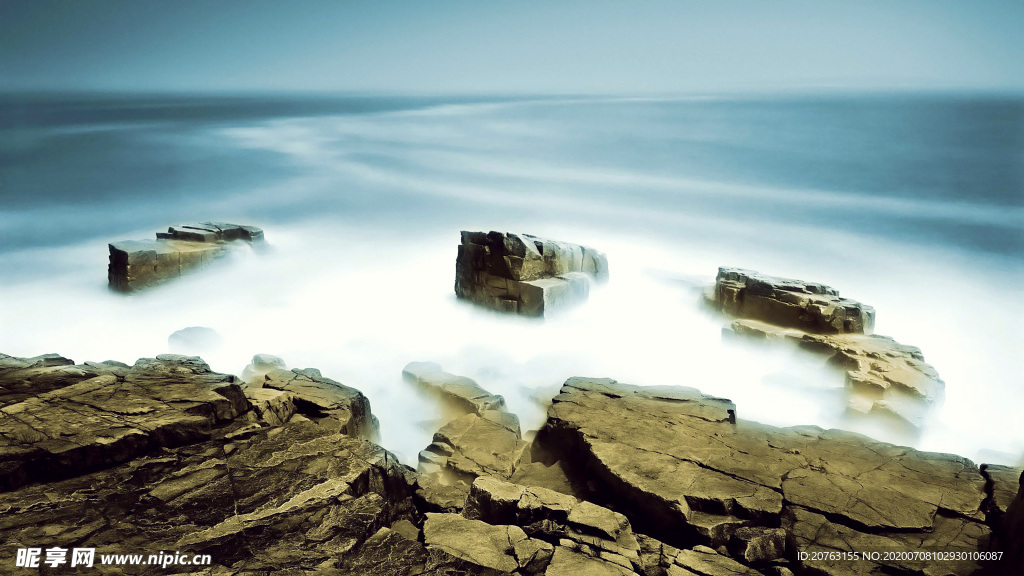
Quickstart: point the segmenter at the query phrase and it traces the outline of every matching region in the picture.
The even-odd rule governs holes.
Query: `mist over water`
[[[822,373],[800,356],[720,341],[721,320],[700,309],[693,283],[711,282],[719,266],[738,266],[827,284],[877,309],[876,332],[919,347],[946,383],[946,404],[916,446],[976,458],[980,449],[1024,455],[1020,301],[1024,293],[1024,99],[923,94],[692,99],[544,99],[540,100],[348,99],[296,102],[250,99],[22,100],[0,112],[0,352],[25,357],[54,351],[79,361],[113,359],[127,362],[168,352],[167,336],[185,326],[211,326],[225,338],[224,348],[202,356],[217,371],[239,374],[255,352],[279,355],[292,367],[311,367],[367,394],[382,426],[384,445],[411,463],[429,441],[436,412],[401,381],[401,368],[411,360],[432,360],[504,397],[528,430],[542,425],[544,410],[527,398],[534,389],[555,389],[569,376],[607,377],[637,385],[686,385],[736,402],[738,417],[778,425],[846,426],[839,417],[838,376]],[[593,246],[608,253],[611,279],[582,307],[545,322],[502,316],[456,301],[452,285],[459,230],[510,230]],[[128,298],[106,290],[107,241],[152,237],[157,229],[199,219],[261,225],[273,250],[263,255],[240,249],[223,265]]]

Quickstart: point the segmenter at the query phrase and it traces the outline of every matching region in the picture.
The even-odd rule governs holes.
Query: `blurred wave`
[[[549,98],[543,99],[160,97],[5,96],[0,110],[0,351],[19,356],[56,351],[78,360],[132,359],[167,352],[167,336],[185,326],[211,326],[225,337],[225,347],[206,359],[218,370],[238,373],[255,352],[279,354],[293,367],[310,367],[367,392],[384,428],[385,443],[412,460],[431,434],[415,425],[429,416],[399,380],[401,367],[411,360],[434,360],[506,397],[528,426],[539,426],[544,410],[529,401],[529,389],[555,386],[571,375],[606,376],[634,384],[684,384],[737,401],[740,416],[780,425],[840,423],[833,381],[794,359],[758,350],[721,346],[717,322],[699,311],[693,294],[665,278],[712,275],[723,264],[827,283],[878,309],[878,332],[920,347],[947,383],[947,404],[919,446],[973,456],[981,448],[1022,455],[1024,442],[1014,417],[1024,408],[1016,303],[1024,293],[1024,99],[992,96],[905,94],[887,95],[656,99]],[[464,307],[451,293],[459,229],[514,230],[592,245],[608,252],[613,282],[569,316],[537,325]],[[200,218],[262,225],[275,249],[128,299],[105,291],[106,241],[150,236],[167,225]]]

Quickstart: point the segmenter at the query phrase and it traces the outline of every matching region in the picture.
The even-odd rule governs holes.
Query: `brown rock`
[[[198,271],[226,255],[233,241],[243,241],[253,245],[261,245],[264,240],[263,231],[256,227],[214,222],[203,222],[168,228],[168,233],[156,233],[157,240],[122,241],[109,244],[108,282],[111,289],[123,292],[132,292],[159,284]]]
[[[834,334],[852,333],[857,334],[871,334],[874,324],[874,308],[840,296],[837,290],[821,284],[774,277],[743,269],[722,267],[719,271],[714,289],[707,300],[710,305],[733,317],[757,320],[778,326],[798,329],[811,333]]]
[[[985,478],[970,460],[951,455],[926,453],[878,442],[856,434],[810,427],[778,428],[736,420],[733,404],[686,388],[652,388],[628,386],[609,380],[570,378],[549,410],[548,421],[535,440],[549,453],[582,469],[600,482],[600,493],[628,515],[635,529],[683,549],[696,544],[717,545],[705,526],[727,526],[738,518],[751,527],[774,528],[786,517],[791,519],[787,532],[806,535],[789,554],[807,550],[817,533],[816,517],[827,518],[852,537],[856,534],[890,540],[922,550],[954,549],[977,550],[985,547],[990,529],[984,522]],[[718,532],[728,539],[744,526]],[[880,560],[874,565],[897,566]],[[797,508],[815,516],[790,511]]]
[[[507,524],[522,526],[529,535],[552,541],[570,540],[578,545],[584,545],[601,553],[606,552],[622,558],[629,565],[640,562],[640,547],[628,520],[621,514],[586,501],[580,501],[570,496],[542,488],[512,484],[491,477],[478,477],[473,484],[462,515],[470,518],[479,519],[491,524]]]
[[[1007,508],[1006,512],[1003,516],[1001,530],[1002,537],[999,548],[1005,555],[1001,565],[1007,575],[1014,576],[1019,576],[1024,573],[1024,474],[1020,474],[1018,492],[1014,499]]]
[[[95,547],[99,554],[155,553],[159,550],[175,550],[191,554],[209,554],[213,561],[212,572],[268,573],[319,566],[324,570],[359,564],[357,555],[371,556],[368,547],[359,545],[388,525],[414,516],[407,469],[382,448],[309,423],[266,429],[247,441],[230,444],[216,437],[183,447],[164,449],[103,471],[0,494],[0,541],[4,546]],[[394,555],[415,556],[415,550],[403,550],[391,539]],[[164,573],[191,572],[191,566],[169,566]]]
[[[297,411],[321,425],[336,429],[348,435],[373,441],[379,441],[379,423],[371,411],[369,400],[359,391],[325,377],[315,368],[289,370],[275,369],[267,372],[261,384],[263,388],[274,389],[287,392],[291,395]]]
[[[402,376],[405,381],[415,385],[424,392],[440,401],[445,409],[449,421],[459,416],[472,413],[483,415],[489,411],[505,411],[505,401],[502,396],[490,394],[472,379],[444,372],[438,364],[431,362],[411,362],[403,369]],[[518,431],[518,419],[515,426]]]
[[[130,459],[154,448],[186,444],[209,438],[211,427],[229,422],[250,408],[234,376],[214,373],[200,358],[163,355],[153,359],[141,359],[129,370],[116,367],[108,372],[33,396],[0,409],[0,489],[11,490],[33,481],[55,479],[110,466]],[[95,365],[78,368],[64,365],[65,373],[74,368],[80,373],[107,372]],[[22,372],[30,378],[39,374]]]
[[[517,526],[491,525],[480,521],[468,519],[456,514],[440,514],[428,513],[424,526],[424,543],[428,549],[442,551],[475,567],[474,574],[521,574],[543,572],[538,559],[553,548],[550,544],[531,539]]]
[[[604,254],[591,248],[521,234],[492,232],[488,233],[463,231],[456,266],[455,291],[458,297],[495,310],[529,316],[542,317],[586,301],[588,297],[590,280],[605,281],[608,275],[607,260]]]
[[[809,334],[793,329],[780,328],[758,321],[739,319],[723,330],[723,336],[737,335],[750,339],[788,344],[822,358],[823,362],[844,374],[847,414],[852,418],[871,418],[889,423],[898,431],[915,434],[925,426],[931,414],[944,403],[945,385],[934,368],[925,362],[920,349],[901,344],[886,336],[854,334],[822,335]]]

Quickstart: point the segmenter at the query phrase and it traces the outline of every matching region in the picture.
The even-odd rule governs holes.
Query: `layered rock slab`
[[[426,395],[439,403],[442,413],[441,426],[433,436],[431,444],[418,454],[420,478],[419,476],[417,495],[424,509],[433,512],[459,512],[464,505],[472,482],[479,476],[495,476],[506,480],[512,476],[521,464],[529,459],[528,443],[523,441],[518,417],[507,411],[503,396],[491,394],[471,379],[444,372],[438,364],[431,362],[411,362],[404,368],[402,375],[404,380]]]
[[[73,360],[52,353],[28,358],[19,358],[0,353],[0,407],[16,403],[34,396],[105,374],[122,373],[129,368],[126,364],[114,361],[92,362],[76,365]]]
[[[561,311],[588,300],[591,279],[602,283],[608,276],[607,257],[601,252],[588,247],[536,237],[525,234],[492,232],[488,233],[463,231],[456,264],[455,292],[458,297],[494,310],[527,316],[540,317]]]
[[[1005,552],[1004,564],[1007,569],[1007,573],[1013,576],[1019,576],[1024,575],[1024,472],[1019,477],[1018,489],[1016,495],[1009,505],[1001,519],[1000,544]]]
[[[786,343],[818,356],[843,375],[846,415],[855,419],[869,418],[886,424],[897,432],[911,436],[920,432],[933,412],[944,403],[945,385],[934,368],[926,362],[920,348],[902,344],[889,337],[872,335],[876,310],[859,302],[840,297],[838,291],[824,284],[775,277],[748,270],[724,267],[719,269],[715,285],[705,293],[705,303],[725,314],[738,319],[723,330],[723,337],[742,337],[752,341]]]
[[[873,331],[875,315],[874,309],[857,301],[841,297],[838,291],[823,284],[776,277],[745,269],[723,267],[719,269],[714,288],[706,297],[706,301],[712,306],[734,317],[756,320],[783,327],[799,329],[810,333],[833,334],[869,334]]]
[[[0,489],[11,490],[33,481],[60,478],[119,463],[156,448],[186,444],[208,438],[213,427],[229,422],[248,410],[250,406],[234,376],[215,373],[200,358],[169,355],[138,360],[133,367],[111,363],[57,366],[63,371],[62,386],[39,393],[0,408]],[[17,388],[18,379],[31,383],[41,376],[53,378],[53,367],[31,368],[5,373],[5,386]]]
[[[242,242],[252,245],[262,245],[264,241],[263,231],[257,227],[219,222],[199,222],[168,228],[167,233],[156,233],[156,240],[127,240],[109,244],[108,283],[111,289],[122,292],[132,292],[154,286],[197,271],[206,267],[225,256],[233,243]]]
[[[670,544],[685,547],[700,543],[717,546],[742,527],[787,527],[787,540],[797,547],[789,555],[823,544],[814,539],[818,516],[852,535],[860,534],[889,540],[872,541],[879,545],[895,542],[918,549],[977,551],[987,545],[990,529],[985,523],[986,480],[971,461],[957,456],[926,453],[878,442],[856,434],[813,427],[779,428],[735,420],[735,407],[728,401],[704,396],[694,389],[679,387],[635,387],[604,379],[570,378],[549,409],[547,424],[535,440],[549,453],[583,468],[604,484],[602,494],[628,514],[635,528]],[[966,574],[980,566],[968,563],[951,573]]]
[[[210,555],[215,563],[211,573],[267,573],[285,569],[307,574],[336,569],[359,554],[362,543],[397,520],[414,518],[408,469],[382,448],[308,422],[266,429],[243,442],[214,438],[183,447],[162,450],[101,472],[0,494],[0,546],[13,557],[15,547],[95,547],[98,554],[155,553],[158,549]],[[172,566],[161,572],[178,573],[195,569],[187,566]],[[136,570],[120,567],[127,573],[148,573],[143,565]]]

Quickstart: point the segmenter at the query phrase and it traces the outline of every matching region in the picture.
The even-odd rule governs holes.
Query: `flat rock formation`
[[[816,334],[871,334],[874,324],[875,312],[873,308],[853,300],[840,297],[838,291],[822,284],[775,277],[744,269],[723,267],[719,269],[714,288],[705,298],[709,304],[731,316],[761,321],[778,326],[797,329]]]
[[[584,302],[588,299],[590,279],[603,283],[608,277],[607,258],[603,253],[588,247],[540,238],[524,234],[492,232],[488,233],[462,231],[456,266],[455,292],[458,297],[494,310],[534,317],[542,317]]]
[[[209,437],[211,428],[231,421],[250,408],[234,376],[215,373],[198,358],[164,355],[153,359],[141,359],[131,367],[111,363],[59,366],[65,377],[55,387],[52,380],[29,396],[0,408],[0,490],[12,490],[31,482],[65,477],[123,462],[154,449],[195,442]],[[4,385],[19,388],[18,381],[27,384],[42,378],[53,378],[56,368],[36,365],[2,375]]]
[[[856,434],[813,427],[778,428],[736,420],[734,404],[684,387],[635,387],[604,379],[570,378],[554,400],[546,426],[537,436],[534,452],[571,463],[600,481],[600,493],[633,521],[633,529],[680,549],[700,545],[719,550],[733,550],[754,567],[786,559],[792,561],[802,551],[813,555],[796,565],[817,574],[873,573],[882,570],[908,574],[931,574],[940,567],[944,574],[972,574],[983,564],[969,559],[939,563],[899,559],[846,563],[814,560],[814,552],[891,551],[986,551],[992,532],[985,510],[994,486],[971,461],[958,456],[928,453],[874,441]],[[767,529],[784,529],[782,538]]]
[[[853,419],[868,419],[886,424],[891,429],[911,437],[919,433],[935,410],[943,404],[945,385],[934,368],[926,362],[920,348],[901,344],[890,337],[871,335],[876,314],[873,308],[852,300],[840,298],[836,290],[824,285],[768,276],[756,272],[732,268],[720,268],[715,287],[706,292],[705,301],[715,309],[738,319],[723,330],[723,337],[738,336],[751,341],[786,343],[818,356],[827,364],[844,374],[846,415]]]
[[[215,222],[202,222],[167,228],[169,232],[156,234],[156,240],[121,241],[109,244],[108,284],[112,289],[122,292],[132,292],[156,285],[198,271],[226,255],[232,242],[242,241],[252,245],[262,245],[264,241],[263,231],[257,227]]]

